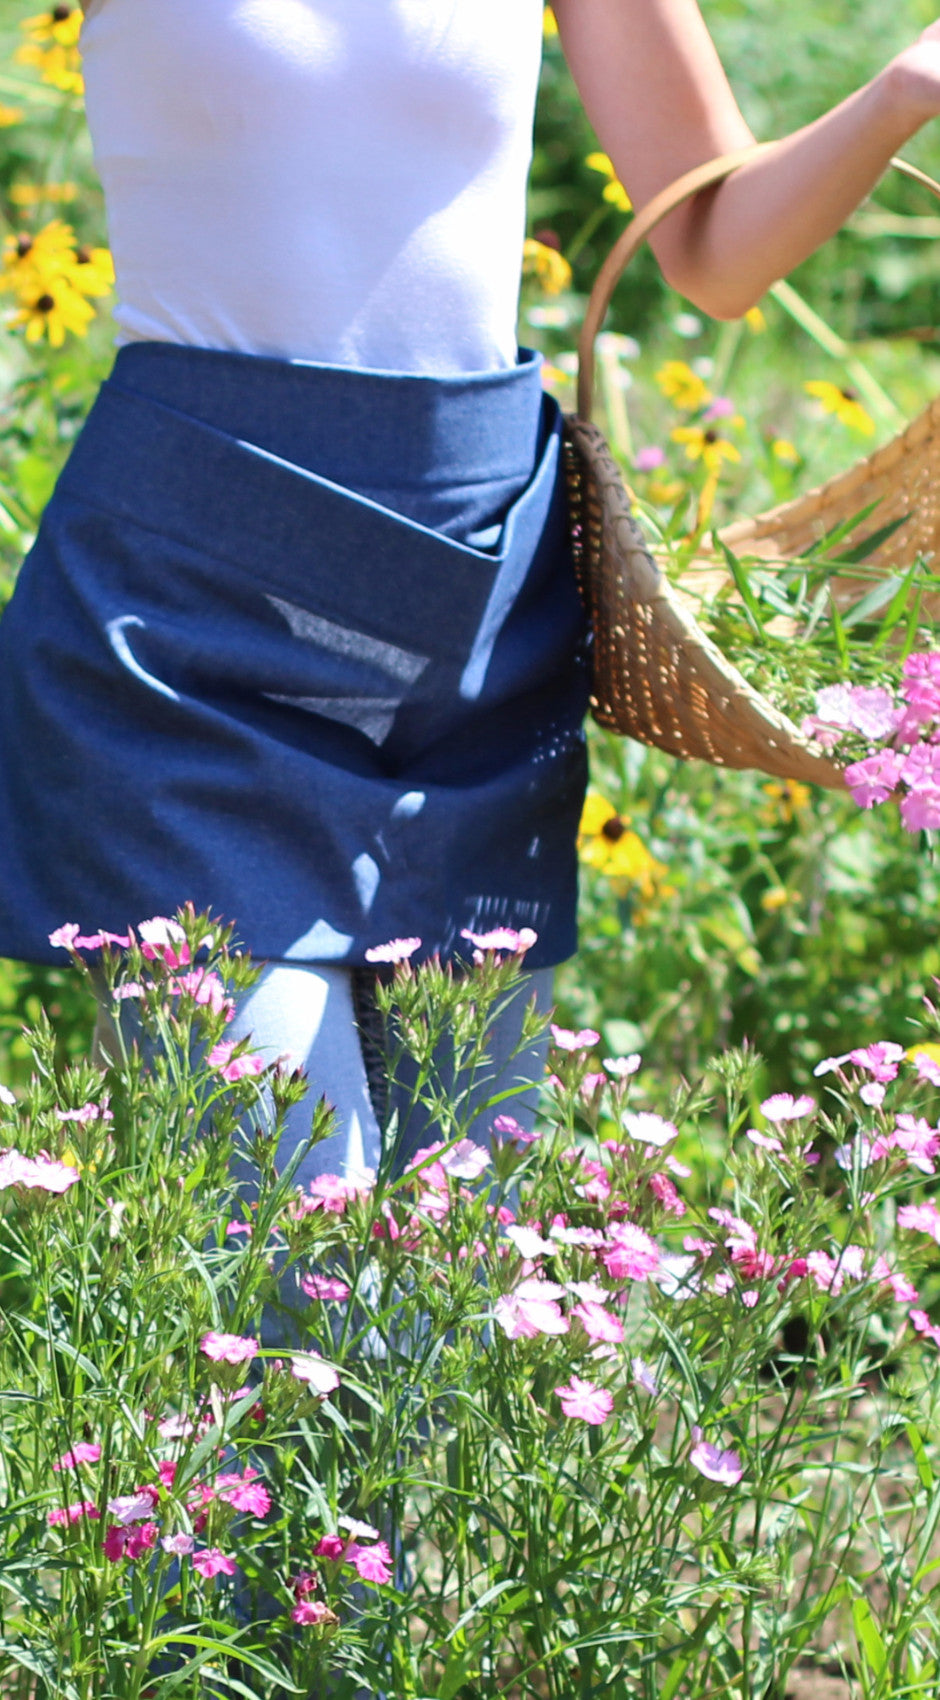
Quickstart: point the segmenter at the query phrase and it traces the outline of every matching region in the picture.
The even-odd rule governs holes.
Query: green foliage
[[[925,1316],[907,1317],[911,1278],[936,1280],[933,1216],[898,1227],[899,1206],[919,1199],[922,1177],[892,1133],[897,1114],[936,1116],[937,1091],[896,1060],[882,1111],[862,1101],[873,1068],[841,1069],[819,1110],[813,1096],[758,1102],[757,1059],[742,1051],[715,1059],[714,1098],[680,1089],[660,1118],[634,1058],[598,1060],[593,1033],[554,1031],[553,1076],[534,1135],[505,1124],[491,1154],[467,1138],[487,1075],[486,1031],[518,985],[522,959],[491,950],[469,976],[401,965],[380,997],[396,1056],[413,1058],[414,1098],[433,1114],[434,1143],[399,1172],[394,1119],[387,1125],[379,1174],[295,1190],[296,1166],[331,1127],[323,1105],[289,1161],[280,1147],[284,1114],[304,1085],[226,1046],[227,999],[246,990],[253,971],[214,922],[184,912],[142,951],[102,952],[99,982],[114,1019],[105,1072],[84,1061],[61,1067],[45,1020],[30,1035],[35,1074],[17,1104],[0,1093],[0,1657],[0,1692],[17,1700],[201,1700],[391,1693],[399,1700],[559,1700],[608,1694],[619,1700],[782,1694],[798,1660],[833,1652],[866,1700],[892,1700],[909,1672],[932,1669],[938,1627],[936,1357]],[[698,1168],[699,1198],[685,1202],[668,1174],[683,1175],[672,1147]],[[456,1087],[438,1051],[439,1035],[454,1033],[461,1060]],[[721,1127],[722,1165],[700,1161],[715,1126]],[[872,1118],[886,1145],[871,1150]]]
[[[748,123],[759,139],[771,139],[809,122],[871,78],[889,58],[936,18],[931,0],[905,0],[887,10],[879,0],[798,0],[784,12],[771,0],[710,0],[702,6]],[[800,269],[794,281],[844,337],[863,339],[935,325],[936,240],[940,210],[911,186],[887,180],[878,192],[877,203],[892,211],[887,226],[869,208],[853,218],[847,231]],[[556,40],[548,44],[536,140],[531,224],[556,228],[566,253],[598,206],[598,179],[580,163],[597,144],[588,126]],[[612,324],[644,339],[668,305],[668,296],[651,261],[645,261],[618,290]],[[611,208],[574,263],[577,287],[585,290],[623,221]],[[933,126],[908,145],[904,155],[933,175],[940,176],[940,137]],[[905,219],[927,219],[925,226],[912,225],[913,238],[903,234]]]

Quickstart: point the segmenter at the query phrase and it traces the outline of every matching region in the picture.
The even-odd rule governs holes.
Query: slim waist
[[[526,349],[513,369],[447,377],[415,376],[298,362],[152,342],[127,345],[118,352],[109,385],[154,401],[377,502],[446,535],[470,538],[476,528],[494,523],[531,476],[555,420],[555,407],[542,391],[539,356]]]

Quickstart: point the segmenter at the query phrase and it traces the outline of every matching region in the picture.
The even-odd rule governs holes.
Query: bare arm
[[[718,318],[738,317],[781,277],[833,234],[878,180],[893,153],[940,110],[940,23],[936,23],[862,89],[812,124],[787,137],[727,182],[669,217],[652,241],[667,280],[704,310]],[[676,176],[713,156],[746,145],[752,138],[722,69],[695,0],[555,0],[563,47],[589,116],[622,181],[639,207]]]

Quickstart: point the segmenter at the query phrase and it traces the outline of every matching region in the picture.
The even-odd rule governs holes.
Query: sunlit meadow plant
[[[54,936],[79,965],[90,964],[113,1021],[107,1066],[55,1067],[49,1026],[34,1031],[35,1080],[20,1099],[3,1087],[0,1165],[0,1688],[6,1700],[393,1695],[402,1700],[783,1695],[789,1671],[826,1649],[860,1696],[937,1692],[935,1298],[940,1215],[929,1194],[940,1146],[933,1008],[923,1046],[909,1054],[891,1040],[822,1061],[813,1088],[755,1099],[753,1058],[736,1052],[717,1059],[704,1086],[678,1085],[669,1117],[651,1109],[639,1055],[600,1055],[596,1032],[553,1027],[542,1114],[532,1129],[504,1094],[480,1116],[488,1026],[517,987],[530,938],[501,929],[467,941],[475,961],[462,972],[417,957],[415,939],[379,948],[391,978],[379,990],[393,1059],[407,1054],[427,1140],[400,1173],[391,1123],[378,1173],[294,1185],[295,1160],[276,1165],[280,1122],[304,1084],[225,1037],[233,1001],[253,973],[217,922],[189,913],[143,923],[123,940],[65,926]],[[684,1193],[705,1117],[724,1126],[722,1170]],[[311,1101],[311,1136],[295,1157],[329,1131],[329,1108]]]

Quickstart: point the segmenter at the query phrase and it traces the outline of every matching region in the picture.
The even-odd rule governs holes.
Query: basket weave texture
[[[699,627],[651,555],[635,523],[622,477],[601,430],[573,414],[565,420],[565,457],[572,547],[579,586],[593,634],[592,715],[600,725],[684,759],[699,758],[717,766],[761,771],[776,777],[843,789],[842,771],[801,736],[794,724],[750,686]]]
[[[579,341],[578,412],[565,420],[565,452],[572,544],[578,581],[593,634],[594,689],[590,708],[599,724],[683,758],[841,789],[846,784],[840,767],[810,742],[728,662],[694,619],[689,606],[730,583],[725,563],[705,547],[683,575],[685,598],[658,567],[632,517],[628,493],[603,434],[590,421],[594,376],[594,344],[616,284],[626,265],[661,220],[684,201],[741,168],[774,144],[760,144],[708,162],[665,188],[623,232],[601,268],[589,300]],[[877,508],[843,540],[846,552],[895,521],[904,522],[866,558],[866,571],[902,572],[919,560],[940,567],[940,396],[898,436],[847,471],[798,499],[723,527],[719,537],[733,552],[781,562],[812,553],[829,534],[875,503]],[[831,580],[835,600],[853,599],[868,581],[842,573]],[[891,165],[940,197],[940,185],[901,159]],[[940,575],[937,592],[924,594],[921,609],[928,619],[940,618]]]
[[[904,523],[866,558],[866,568],[876,567],[881,573],[904,572],[921,556],[929,570],[940,565],[940,400],[937,396],[909,426],[882,447],[824,485],[752,518],[741,518],[722,529],[720,536],[734,552],[785,560],[810,553],[826,535],[875,502],[878,507],[843,542],[847,551],[866,535],[899,520]],[[936,618],[940,608],[940,578],[937,593],[927,592],[924,606],[929,618]],[[864,582],[843,576],[833,581],[835,589],[849,596]]]

